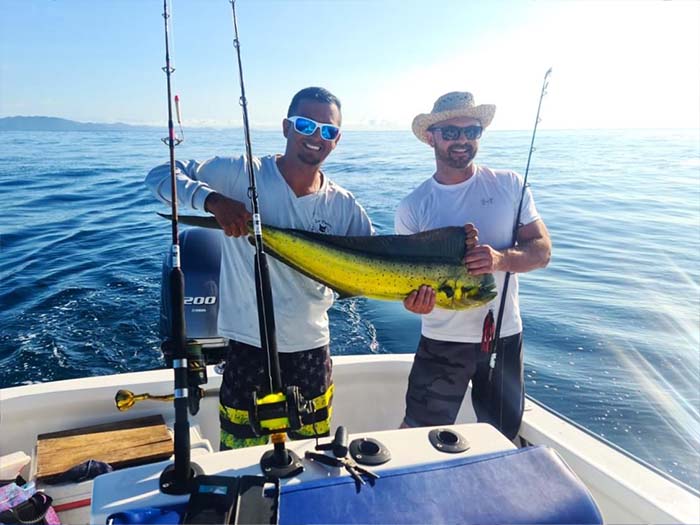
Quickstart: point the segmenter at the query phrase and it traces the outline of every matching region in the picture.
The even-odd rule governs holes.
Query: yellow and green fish
[[[293,229],[285,229],[263,225],[263,239],[265,252],[310,278],[331,288],[342,298],[360,296],[383,300],[402,300],[422,285],[431,286],[436,292],[436,306],[444,309],[461,310],[483,306],[497,296],[496,285],[492,274],[472,276],[468,273],[463,262],[465,247],[465,230],[460,227],[447,227],[411,235],[337,236]],[[179,216],[179,221],[189,225],[212,228],[220,228],[214,217]]]

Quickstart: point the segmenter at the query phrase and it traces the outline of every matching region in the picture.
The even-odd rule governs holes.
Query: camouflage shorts
[[[482,352],[480,343],[467,343],[439,341],[421,336],[409,378],[406,400],[405,424],[411,427],[449,425],[455,422],[469,383],[472,380],[472,402],[479,421],[491,423],[512,439],[516,435],[520,425],[524,404],[524,394],[521,333],[501,339],[501,347],[492,376],[489,382],[489,353]]]
[[[256,436],[249,422],[248,413],[252,399],[252,392],[264,393],[269,382],[266,372],[266,356],[260,348],[237,342],[231,341],[229,346],[220,393],[220,403],[219,412],[221,428],[220,450],[265,444],[268,440],[268,436]],[[305,439],[317,434],[321,436],[329,435],[332,410],[332,364],[328,345],[318,348],[305,351],[278,354],[283,386],[294,385],[298,387],[305,400],[313,401],[317,411],[302,418],[304,426],[296,432],[289,432],[291,439]]]

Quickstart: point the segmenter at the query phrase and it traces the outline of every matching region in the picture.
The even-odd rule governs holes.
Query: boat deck
[[[545,445],[555,450],[586,485],[600,507],[607,523],[700,523],[700,498],[695,490],[676,482],[528,398],[520,434],[514,444],[493,430],[483,446],[477,435],[471,438],[471,455],[492,446],[502,450],[529,445]],[[0,456],[21,452],[36,457],[37,436],[41,434],[162,414],[167,426],[172,428],[174,417],[172,403],[141,402],[128,412],[117,412],[113,399],[118,389],[129,389],[135,393],[168,394],[172,391],[172,370],[152,371],[23,386],[0,390],[0,407],[2,411],[2,438],[0,442]],[[397,431],[402,418],[406,383],[413,356],[409,355],[334,356],[334,378],[336,385],[333,426],[343,425],[355,436],[378,432],[392,442],[396,439],[396,451],[401,450],[402,442],[419,429]],[[218,453],[218,399],[216,393],[222,379],[210,367],[207,388],[211,394],[203,399],[200,412],[190,418],[192,458],[213,473],[234,469],[242,471],[256,470],[260,452],[256,449]],[[89,519],[92,481],[45,488],[57,505],[66,505],[61,517],[68,523],[86,523]],[[157,485],[150,485],[162,468],[162,463],[132,468],[140,476],[148,472],[140,485],[157,494]],[[108,514],[106,506],[120,505],[121,496],[109,504],[98,493],[93,504],[95,520]],[[475,423],[475,418],[467,396],[456,421],[460,424]],[[32,480],[36,469],[36,459],[21,473]],[[414,461],[421,461],[417,446],[411,443],[411,453],[404,453]],[[291,442],[289,448],[312,446],[304,442]],[[232,464],[223,463],[230,456],[237,456]],[[403,452],[395,454],[397,458],[405,457]]]

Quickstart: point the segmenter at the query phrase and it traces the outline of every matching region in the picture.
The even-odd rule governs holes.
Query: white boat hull
[[[700,523],[700,499],[696,492],[670,479],[528,399],[517,445],[547,445],[556,450],[592,493],[607,523]],[[0,390],[1,456],[19,451],[35,457],[36,438],[39,434],[162,413],[169,426],[174,422],[174,414],[171,403],[141,402],[128,412],[118,412],[114,405],[114,394],[120,388],[164,396],[172,391],[172,370],[152,371],[47,383]],[[385,439],[399,443],[408,438],[411,430],[397,430],[403,416],[405,390],[413,356],[408,355],[334,356],[334,379],[336,384],[333,426],[344,425],[354,436],[381,431]],[[191,418],[193,461],[214,465],[229,463],[238,467],[247,462],[254,471],[260,454],[258,448],[218,453],[218,399],[215,395],[203,398],[200,412]],[[83,506],[62,512],[62,519],[68,523],[87,523],[90,518],[86,500],[92,499],[93,523],[105,523],[106,510],[118,507],[123,495],[104,490],[91,495],[92,481],[78,484],[45,488],[58,505],[82,502]],[[480,438],[475,433],[472,452],[483,451],[492,445],[502,450],[514,446],[501,435]],[[138,475],[151,479],[163,466],[153,464],[116,472],[125,479]],[[475,417],[467,396],[458,417],[458,424],[475,423]],[[221,378],[210,369],[207,389],[218,389]],[[406,451],[395,456],[412,461],[422,461],[414,452]],[[37,466],[33,463],[26,475],[32,476]],[[300,442],[290,444],[292,448],[309,446]],[[159,497],[150,491],[150,497]]]

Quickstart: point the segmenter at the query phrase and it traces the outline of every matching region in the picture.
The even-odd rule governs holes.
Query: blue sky
[[[700,127],[700,1],[490,1],[332,0],[328,1],[238,0],[237,6],[250,118],[253,127],[278,127],[292,95],[303,86],[320,85],[332,90],[343,102],[344,123],[348,129],[409,129],[414,114],[429,111],[435,98],[450,90],[471,90],[478,101],[498,105],[494,129],[531,129],[543,74],[551,65],[554,71],[543,115],[542,128]],[[0,115],[52,115],[81,121],[162,124],[165,117],[164,43],[161,0],[0,0]],[[174,91],[182,97],[185,126],[240,126],[241,118],[230,5],[227,0],[172,0],[172,50]]]

